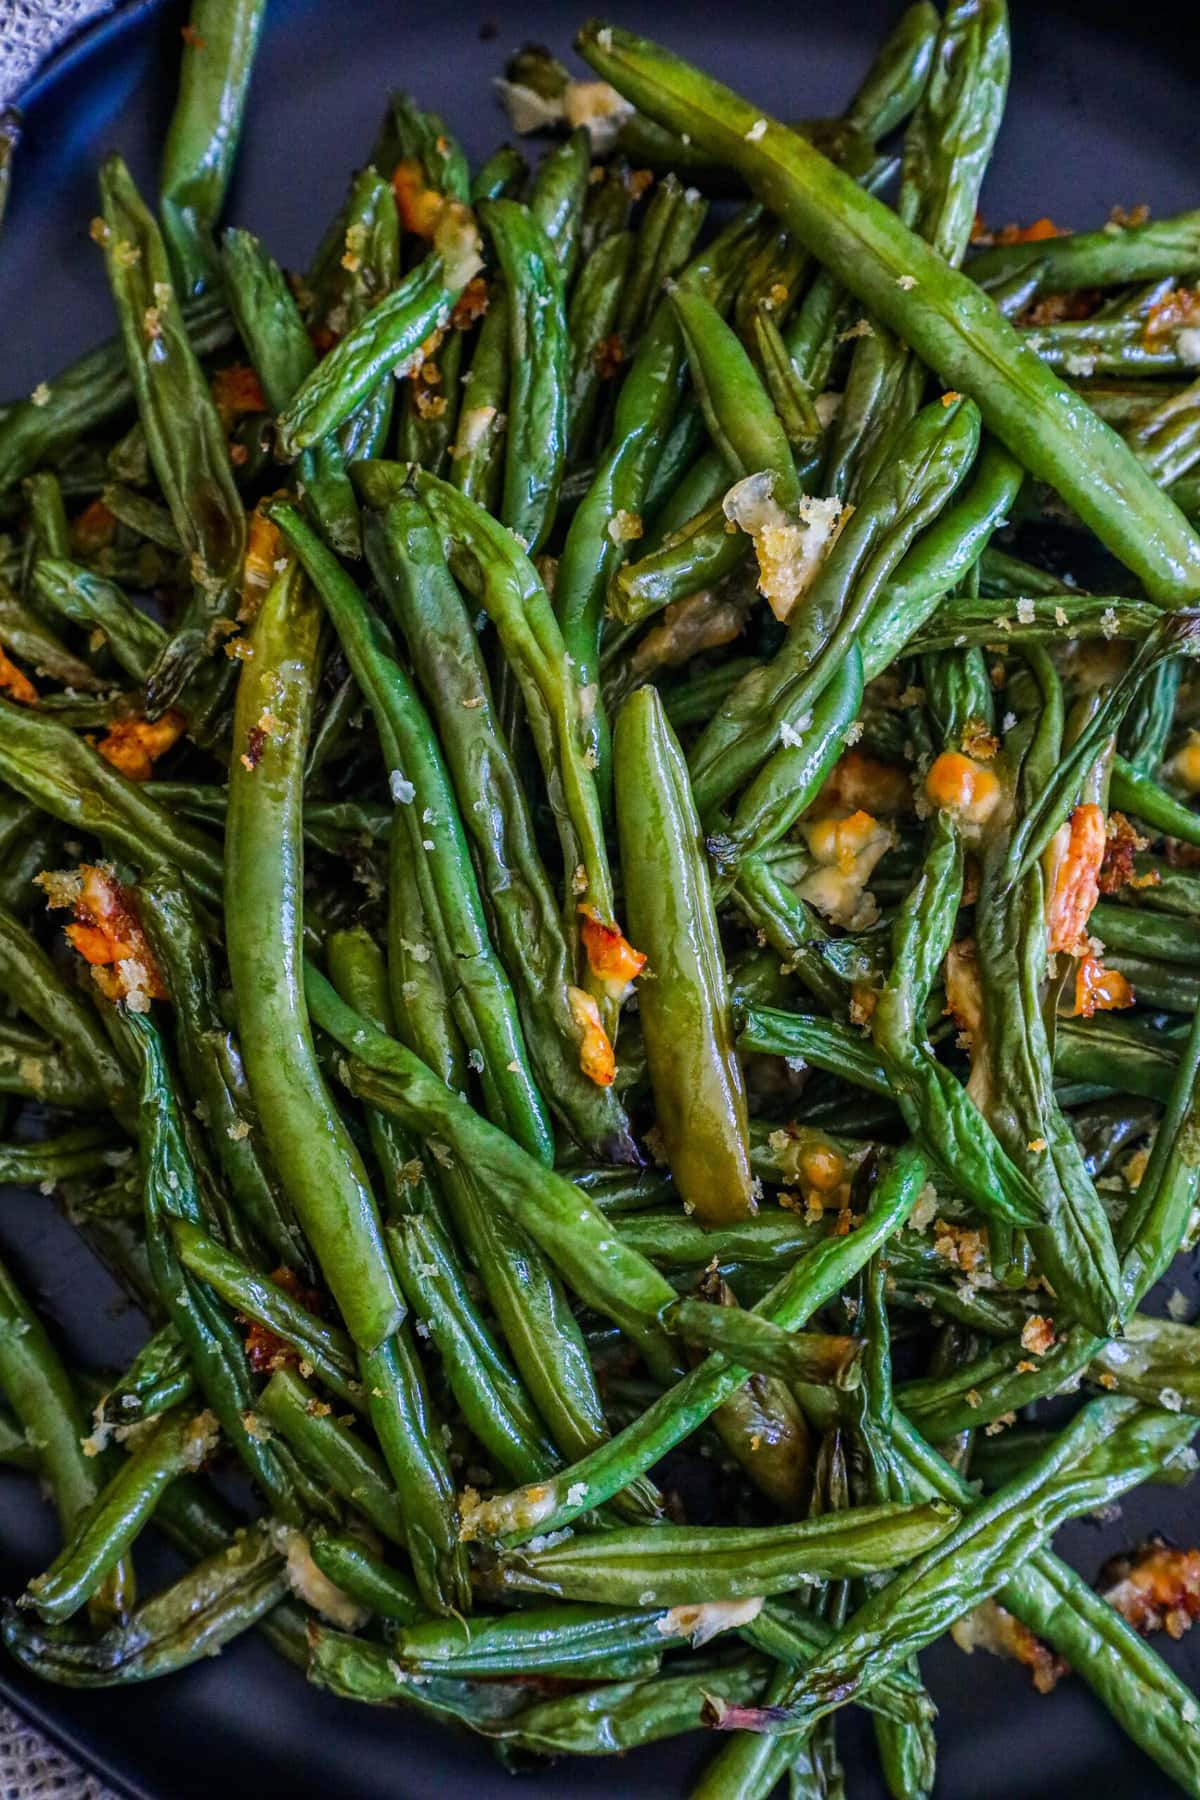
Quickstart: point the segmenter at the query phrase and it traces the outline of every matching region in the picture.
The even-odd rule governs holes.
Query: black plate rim
[[[73,1761],[82,1772],[101,1781],[117,1800],[165,1800],[161,1786],[147,1786],[132,1768],[110,1755],[102,1739],[92,1736],[89,1726],[53,1712],[56,1691],[28,1681],[23,1672],[0,1654],[0,1699],[15,1715]],[[83,67],[141,29],[152,28],[155,17],[169,12],[177,0],[117,0],[108,11],[76,28],[39,62],[17,95],[0,108],[32,123],[34,112],[40,113]],[[1152,1781],[1156,1773],[1152,1764],[1143,1764],[1146,1779]],[[401,1797],[404,1790],[397,1785],[392,1792]],[[1075,0],[1062,0],[1068,10]]]

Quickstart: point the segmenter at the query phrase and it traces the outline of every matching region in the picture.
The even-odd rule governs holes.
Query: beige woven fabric
[[[0,104],[6,104],[14,99],[50,48],[87,20],[110,9],[114,0],[0,0]]]
[[[0,1800],[114,1800],[109,1790],[94,1777],[86,1774],[8,1709],[0,1705]]]

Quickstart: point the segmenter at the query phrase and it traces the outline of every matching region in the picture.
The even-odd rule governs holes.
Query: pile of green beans
[[[1054,1553],[1055,1533],[1143,1484],[1188,1480],[1200,1417],[1200,1329],[1148,1301],[1197,1232],[1200,1077],[1200,540],[1192,523],[1200,442],[1200,214],[975,248],[971,231],[1010,76],[1004,0],[909,4],[837,119],[783,124],[654,43],[594,22],[577,39],[594,82],[529,46],[504,71],[515,122],[557,135],[537,164],[509,144],[474,171],[448,122],[393,93],[370,157],[301,271],[223,218],[265,0],[195,0],[154,202],[115,156],[102,167],[96,225],[116,315],[110,339],[0,413],[0,1176],[25,1212],[58,1205],[145,1316],[145,1340],[127,1367],[93,1370],[62,1353],[81,1319],[40,1315],[0,1216],[0,1470],[53,1500],[61,1546],[3,1611],[4,1651],[47,1681],[92,1688],[171,1675],[255,1629],[320,1688],[473,1730],[512,1768],[714,1732],[697,1800],[813,1800],[844,1792],[835,1721],[847,1705],[869,1713],[886,1791],[921,1800],[936,1783],[936,1713],[917,1654],[980,1607],[1070,1666],[1171,1784],[1200,1799],[1200,1704],[1116,1609]],[[159,1531],[185,1556],[182,1576],[139,1596],[140,1540]],[[1076,586],[1048,532],[1107,564],[1103,591]],[[0,121],[0,201],[22,168],[17,133]],[[236,1463],[244,1503],[231,1507],[210,1471]]]

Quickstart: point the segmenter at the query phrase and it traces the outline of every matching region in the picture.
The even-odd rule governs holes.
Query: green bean
[[[863,694],[863,662],[857,645],[851,645],[843,664],[816,701],[808,724],[793,728],[784,742],[767,760],[741,796],[728,831],[722,831],[713,848],[719,866],[744,868],[744,863],[785,835],[804,810],[813,802],[842,753],[861,706]]]
[[[470,183],[470,199],[473,205],[482,200],[512,196],[519,193],[524,184],[528,171],[523,157],[511,144],[503,144],[480,166]]]
[[[120,158],[110,157],[101,172],[105,256],[131,379],[151,461],[188,560],[193,593],[179,628],[147,679],[147,704],[153,714],[171,705],[211,648],[207,637],[217,620],[236,611],[232,596],[240,579],[245,539],[244,516],[234,483],[225,440],[207,384],[196,359],[172,283],[164,242]]]
[[[1194,1731],[1179,1728],[1183,1709],[1190,1699],[1189,1691],[1111,1606],[1053,1554],[1044,1549],[1035,1552],[1000,1592],[1000,1598],[1029,1629],[1046,1640],[1091,1685],[1131,1738],[1190,1793],[1200,1791],[1200,1780]],[[893,1421],[897,1447],[922,1489],[956,1503],[969,1503],[970,1487],[935,1454],[899,1413]]]
[[[761,932],[788,972],[796,974],[807,990],[832,1010],[839,1010],[848,1000],[843,979],[824,957],[828,936],[815,913],[788,884],[778,878],[763,858],[751,855],[742,860],[733,892],[734,903],[756,930]],[[714,849],[724,857],[724,833],[710,840]],[[837,695],[845,694],[845,682],[836,682]],[[854,658],[851,658],[850,682],[855,679]],[[825,746],[815,746],[823,764]]]
[[[660,1367],[671,1367],[661,1320],[674,1299],[673,1291],[641,1257],[627,1257],[585,1195],[552,1171],[541,1169],[515,1144],[473,1113],[469,1106],[440,1082],[404,1047],[375,1029],[339,999],[311,965],[306,973],[307,1000],[319,1024],[367,1071],[378,1070],[379,1079],[368,1080],[351,1065],[351,1075],[358,1092],[375,1104],[392,1111],[423,1138],[434,1138],[488,1186],[489,1195],[529,1231],[583,1299],[621,1325]]]
[[[1014,881],[1026,877],[1064,820],[1082,781],[1106,746],[1145,678],[1172,655],[1192,656],[1200,652],[1200,620],[1194,612],[1181,610],[1164,616],[1155,630],[1138,648],[1123,675],[1101,694],[1082,729],[1041,783],[1040,789],[1010,836],[1007,879]],[[1038,679],[1043,687],[1054,674],[1040,652],[1030,649],[1026,660],[1043,672]]]
[[[303,758],[315,678],[319,613],[315,602],[290,561],[266,594],[253,632],[254,658],[242,666],[235,719],[225,863],[228,955],[248,1084],[272,1159],[356,1345],[373,1350],[394,1332],[405,1310],[382,1238],[376,1205],[357,1151],[324,1086],[313,1049],[300,975],[302,868],[300,813]],[[270,732],[260,721],[269,713],[273,722]]]
[[[109,483],[103,490],[100,501],[116,519],[133,533],[174,556],[181,555],[182,546],[168,509],[149,499],[132,488],[116,483]],[[42,554],[48,558],[67,556],[68,545],[60,550],[46,548]]]
[[[1138,954],[1175,963],[1184,969],[1200,967],[1200,942],[1191,923],[1165,914],[1147,914],[1101,901],[1093,910],[1089,922],[1097,938],[1114,951]]]
[[[1184,1240],[1200,1186],[1200,1174],[1192,1163],[1191,1140],[1200,1099],[1200,1014],[1196,1015],[1181,1050],[1174,1078],[1165,1095],[1164,1109],[1143,1177],[1118,1227],[1117,1242],[1122,1259],[1123,1314],[1128,1318],[1151,1288],[1166,1272]]]
[[[530,1706],[513,1721],[512,1742],[533,1753],[593,1755],[609,1754],[695,1730],[705,1695],[711,1693],[730,1706],[759,1696],[770,1665],[760,1658],[752,1657],[717,1666],[646,1681],[618,1682],[560,1699],[549,1699]]]
[[[354,1601],[381,1617],[398,1621],[402,1625],[419,1624],[426,1616],[415,1587],[409,1579],[374,1557],[359,1539],[321,1527],[313,1535],[310,1545],[311,1556],[322,1573]]]
[[[937,403],[921,412],[904,433],[889,471],[879,476],[830,551],[790,624],[788,637],[772,661],[744,678],[700,737],[690,757],[693,785],[702,819],[761,764],[780,741],[784,724],[792,730],[826,687],[873,608],[885,580],[920,529],[941,510],[974,457],[978,439],[978,416],[972,406],[955,400],[948,407]]]
[[[117,1428],[138,1424],[182,1404],[193,1396],[196,1386],[185,1345],[174,1325],[168,1322],[150,1337],[115,1384],[103,1394],[93,1410],[98,1436],[102,1436],[104,1427]]]
[[[172,872],[159,869],[141,877],[137,887],[138,912],[156,957],[165,974],[174,1009],[174,1042],[183,1078],[210,1131],[216,1157],[237,1204],[256,1233],[288,1266],[309,1277],[312,1273],[312,1258],[265,1147],[263,1130],[249,1092],[238,1039],[220,1017],[212,960],[187,893]]]
[[[493,1208],[472,1165],[440,1148],[435,1159],[438,1186],[447,1202],[454,1228],[482,1276],[485,1289],[525,1384],[550,1428],[551,1437],[568,1455],[592,1444],[603,1430],[602,1411],[582,1337],[554,1271],[520,1223]],[[431,1300],[461,1355],[460,1384],[468,1378],[467,1365],[490,1372],[468,1408],[485,1442],[495,1443],[501,1463],[545,1466],[545,1439],[525,1393],[457,1297],[447,1302],[446,1287],[453,1294],[452,1277]],[[406,1043],[450,1091],[461,1092],[466,1060],[433,964],[411,960],[403,966],[416,972],[394,992]],[[388,1022],[379,956],[360,934],[338,933],[330,940],[331,971],[346,994],[367,1005],[366,1018],[374,1025]],[[400,920],[401,944],[420,941],[423,928],[418,905],[414,914],[409,894]],[[402,1205],[393,1187],[392,1209],[408,1216],[414,1209],[406,1191]],[[424,1293],[426,1282],[416,1243],[410,1251]],[[437,1273],[447,1260],[443,1245],[426,1267]],[[403,879],[393,879],[393,897],[409,888]],[[399,1129],[395,1118],[386,1119],[389,1135]],[[397,957],[392,955],[392,979],[395,987]]]
[[[231,6],[220,0],[193,0],[189,32],[182,52],[178,98],[167,135],[161,174],[161,211],[181,294],[198,294],[221,280],[213,232],[230,178],[264,6],[262,0],[238,0]]]
[[[568,463],[577,464],[591,440],[609,357],[616,347],[613,338],[619,300],[627,278],[634,245],[632,233],[623,230],[601,240],[584,263],[570,297],[567,318],[570,347],[570,361],[567,388],[567,427]]]
[[[895,1566],[935,1544],[953,1530],[958,1515],[940,1503],[919,1507],[871,1506],[796,1523],[759,1528],[658,1525],[648,1531],[617,1530],[573,1536],[566,1544],[506,1552],[496,1577],[503,1590],[610,1604],[677,1605],[787,1592],[814,1576],[837,1578]]]
[[[243,1632],[264,1622],[288,1592],[284,1566],[267,1525],[255,1522],[223,1548],[213,1552],[173,1584],[139,1605],[126,1622],[111,1627],[98,1637],[61,1627],[43,1627],[14,1613],[4,1623],[5,1648],[26,1668],[44,1678],[74,1688],[107,1687],[159,1677],[185,1668],[203,1656],[214,1656]]]
[[[794,507],[801,493],[787,436],[751,361],[735,334],[704,294],[675,283],[667,293],[677,316],[710,437],[727,471],[735,476],[766,474],[771,498],[783,508]],[[722,505],[714,500],[667,537],[657,550],[637,563],[617,570],[610,597],[614,614],[623,624],[635,624],[660,607],[723,578],[738,564],[745,552],[745,541],[729,531]]]
[[[1002,602],[998,611],[996,599],[956,595],[943,601],[921,630],[909,639],[907,648],[916,654],[975,645],[1056,644],[1070,638],[1143,639],[1152,632],[1161,615],[1150,603],[1121,597],[1081,595],[1065,592],[1057,595],[1018,599],[1014,608],[1011,601]]]
[[[509,1541],[556,1529],[618,1491],[700,1424],[746,1380],[747,1370],[711,1356],[648,1408],[635,1423],[592,1455],[549,1480],[482,1503],[464,1522],[464,1531]],[[800,1257],[754,1311],[789,1330],[798,1330],[904,1221],[925,1179],[926,1165],[918,1152],[910,1149],[899,1153],[876,1192],[868,1218],[851,1237],[822,1242]]]
[[[257,1399],[256,1410],[286,1441],[319,1481],[362,1514],[387,1540],[403,1547],[406,1541],[403,1502],[395,1491],[382,1458],[343,1421],[336,1418],[301,1377],[286,1369],[277,1369]]]
[[[746,352],[715,306],[702,293],[674,284],[667,292],[680,325],[693,378],[713,443],[731,469],[747,474],[765,470],[773,476],[772,496],[782,507],[789,507],[800,497],[787,436]]]
[[[491,1461],[513,1481],[534,1480],[552,1469],[557,1455],[532,1402],[467,1292],[468,1276],[445,1227],[435,1219],[417,1213],[386,1226],[386,1236],[405,1295],[442,1360],[446,1377],[471,1431]],[[569,1337],[549,1373],[555,1373],[564,1353],[569,1357],[575,1348]],[[563,1384],[557,1414],[570,1402],[573,1392]]]
[[[921,1431],[936,1435],[940,1441],[972,1426],[982,1428],[1010,1411],[1060,1392],[1090,1363],[1105,1340],[1076,1325],[1063,1334],[1049,1351],[1037,1359],[1031,1358],[1018,1340],[1011,1340],[989,1346],[983,1355],[941,1377],[929,1376],[904,1383],[898,1391],[898,1399]]]
[[[32,565],[41,557],[64,557],[69,553],[70,535],[63,496],[57,476],[53,471],[47,470],[30,475],[22,484],[26,505],[26,539],[24,553],[23,588],[28,590]]]
[[[93,1595],[146,1525],[162,1492],[178,1475],[198,1468],[215,1446],[218,1428],[213,1413],[205,1412],[191,1416],[181,1412],[158,1421],[88,1508],[74,1523],[68,1540],[47,1571],[29,1580],[21,1603],[36,1610],[42,1619],[53,1624],[70,1618]]]
[[[5,1408],[0,1414],[0,1466],[23,1473],[37,1474],[41,1466],[41,1459],[37,1450],[28,1440],[17,1419]]]
[[[424,913],[449,992],[454,993],[455,1015],[480,1072],[490,1114],[532,1154],[547,1163],[553,1157],[550,1127],[529,1064],[515,1002],[508,979],[492,947],[453,792],[431,725],[412,681],[394,658],[381,623],[369,616],[362,595],[292,508],[278,507],[271,512],[315,584],[360,687],[372,707],[393,792],[401,807],[401,829],[393,834],[392,858],[406,855],[417,873]]]
[[[636,236],[630,272],[619,302],[615,324],[616,334],[624,347],[635,349],[658,301],[664,282],[676,273],[687,259],[708,207],[695,190],[686,190],[674,172],[668,172],[653,190]]]
[[[454,1482],[439,1417],[433,1409],[410,1331],[404,1325],[387,1342],[361,1357],[361,1371],[370,1419],[402,1503],[404,1518],[404,1541],[423,1603],[433,1612],[460,1614],[471,1607],[471,1591],[465,1551],[459,1541]]]
[[[688,1730],[695,1722],[702,1690],[699,1677],[660,1683],[638,1678],[531,1705],[528,1686],[519,1681],[481,1680],[432,1673],[415,1683],[381,1648],[322,1629],[316,1636],[310,1673],[315,1682],[341,1695],[375,1704],[412,1706],[433,1716],[458,1718],[478,1732],[536,1751],[596,1754]],[[763,1662],[752,1659],[753,1680],[738,1666],[706,1672],[717,1692],[739,1695],[758,1692]]]
[[[1003,107],[1009,69],[1009,38],[1004,6],[950,6],[941,25],[929,79],[907,129],[897,213],[954,269],[961,263],[970,233],[982,177],[993,146]],[[900,430],[918,409],[925,376],[911,350],[882,328],[875,328],[856,342],[841,410],[834,426],[824,479],[828,490],[856,502],[893,449]]]
[[[265,1326],[269,1331],[296,1350],[322,1382],[346,1402],[360,1411],[364,1406],[362,1386],[356,1379],[356,1367],[351,1340],[337,1327],[328,1325],[276,1283],[252,1270],[189,1220],[174,1220],[170,1228],[183,1266],[214,1289],[230,1307]]]
[[[95,1086],[38,1034],[32,1034],[22,1028],[0,1025],[0,1094],[14,1094],[73,1110],[94,1110],[98,1099]]]
[[[932,982],[950,943],[962,889],[962,844],[946,813],[939,813],[933,826],[924,867],[898,917],[893,935],[893,966],[881,992],[870,1026],[875,1047],[884,1057],[892,1091],[911,1130],[976,1206],[992,1217],[1018,1224],[1035,1224],[1042,1215],[1042,1198],[1032,1185],[1032,1177],[1011,1159],[1013,1154],[987,1127],[971,1096],[944,1066],[936,1061],[922,1030],[922,1015]]]
[[[394,189],[371,165],[354,174],[344,207],[327,230],[306,283],[306,322],[322,344],[342,341],[350,329],[358,327],[381,299],[392,295],[400,278],[400,227]],[[379,453],[388,437],[394,408],[394,382],[390,370],[366,381],[366,390],[337,431],[337,443],[344,463]]]
[[[509,199],[484,203],[480,216],[491,237],[506,281],[510,376],[504,481],[500,517],[532,554],[542,546],[553,524],[566,449],[567,332],[563,286],[554,249],[530,208]]]
[[[761,1727],[788,1732],[807,1729],[822,1715],[843,1704],[905,1654],[932,1640],[954,1616],[997,1590],[1045,1544],[1058,1523],[1126,1491],[1166,1456],[1178,1455],[1196,1429],[1195,1421],[1139,1409],[1135,1402],[1111,1399],[1092,1402],[1061,1435],[1049,1452],[1024,1475],[969,1512],[948,1536],[861,1605],[827,1650],[807,1665],[789,1703],[763,1718]]]
[[[399,1666],[415,1675],[444,1673],[458,1676],[501,1677],[533,1672],[581,1680],[623,1680],[656,1673],[664,1649],[671,1645],[674,1623],[664,1612],[570,1605],[529,1609],[518,1614],[468,1620],[416,1622],[395,1635],[392,1647]]]
[[[714,1254],[721,1262],[734,1261],[739,1263],[763,1261],[784,1265],[823,1242],[827,1234],[825,1226],[808,1224],[801,1216],[778,1208],[764,1208],[746,1220],[714,1227],[701,1226],[673,1210],[665,1212],[656,1210],[621,1218],[615,1224],[621,1239],[665,1269],[699,1267]],[[700,1315],[715,1331],[726,1328],[724,1323],[711,1321],[706,1314]]]
[[[106,690],[109,684],[88,665],[67,648],[43,620],[20,601],[0,576],[0,641],[20,658],[32,664],[35,674],[48,676],[84,693],[94,693]]]
[[[1178,376],[1191,366],[1172,341],[1148,340],[1144,321],[1134,319],[1066,321],[1035,329],[1023,328],[1019,334],[1025,347],[1036,355],[1042,365],[1060,375],[1093,376],[1170,374]]]
[[[249,232],[230,230],[223,235],[221,261],[230,306],[271,410],[277,416],[316,366],[316,357],[297,304],[282,270]],[[305,501],[333,548],[343,555],[360,554],[360,533],[354,496],[336,438],[330,435],[300,457],[296,477]]]
[[[117,419],[134,405],[134,391],[121,340],[113,338],[92,349],[48,382],[45,398],[40,385],[34,398],[22,398],[6,409],[0,419],[0,491],[7,490],[33,469],[54,461],[86,435]],[[206,355],[224,346],[234,336],[234,327],[220,295],[205,295],[183,305],[184,324],[197,355]]]
[[[626,626],[636,626],[666,606],[713,586],[725,578],[742,562],[746,549],[745,541],[729,531],[722,497],[703,506],[675,530],[668,532],[661,543],[634,563],[624,565],[615,575],[610,602],[613,617]]]
[[[122,1146],[106,1125],[80,1127],[49,1139],[25,1143],[0,1143],[0,1181],[20,1186],[53,1185],[105,1172],[130,1154],[127,1146]]]
[[[1057,1023],[1055,1042],[1055,1074],[1070,1081],[1096,1082],[1124,1094],[1138,1095],[1150,1099],[1160,1099],[1179,1058],[1176,1045],[1158,1029],[1151,1030],[1136,1019],[1128,1019],[1100,1013],[1090,1020],[1060,1018]]]
[[[793,452],[808,455],[814,452],[821,435],[822,427],[810,386],[797,370],[768,303],[760,300],[752,325],[752,342],[765,384]]]
[[[1148,775],[1139,772],[1118,753],[1113,762],[1110,793],[1113,805],[1144,822],[1155,833],[1179,838],[1187,843],[1200,844],[1200,816],[1172,796]]]
[[[844,113],[845,122],[875,141],[892,132],[917,105],[928,75],[938,29],[937,13],[927,0],[918,0],[906,8],[873,60]]]
[[[1197,1380],[1196,1347],[1198,1335],[1194,1326],[1138,1316],[1129,1319],[1124,1337],[1104,1344],[1093,1364],[1093,1378],[1149,1405],[1164,1404],[1160,1396],[1167,1395],[1174,1406],[1174,1395],[1181,1395],[1183,1410],[1193,1412],[1200,1403],[1200,1384]]]
[[[572,670],[567,644],[537,573],[508,533],[452,488],[422,473],[414,474],[416,489],[434,519],[451,567],[471,593],[481,601],[497,629],[505,655],[518,680],[558,830],[570,892],[572,920],[579,906],[592,906],[604,926],[613,924],[612,891],[595,778],[587,744],[590,722],[588,700],[594,708],[597,699],[580,691],[578,660]],[[613,1021],[616,1016],[602,987],[597,996]]]
[[[752,1208],[745,1089],[733,1048],[723,960],[699,823],[693,807],[685,764],[654,689],[647,686],[630,698],[620,716],[613,748],[622,858],[631,928],[649,957],[654,979],[639,990],[641,1019],[658,1121],[681,1198],[707,1222],[720,1222]]]
[[[147,1261],[156,1296],[186,1346],[202,1392],[226,1439],[280,1516],[298,1525],[307,1512],[324,1510],[321,1496],[304,1484],[289,1457],[250,1430],[254,1391],[248,1359],[233,1321],[203,1284],[185,1270],[171,1228],[175,1219],[212,1230],[208,1199],[169,1077],[161,1040],[147,1016],[129,1011],[120,1017],[123,1034],[140,1061],[140,1167]]]
[[[470,1161],[438,1154],[438,1185],[448,1204],[455,1231],[483,1277],[486,1292],[525,1383],[549,1425],[552,1438],[573,1449],[592,1442],[602,1428],[602,1413],[582,1338],[556,1274],[520,1221],[493,1207]],[[467,1079],[466,1053],[453,1019],[437,961],[419,959],[427,933],[420,897],[408,866],[395,864],[392,871],[389,966],[393,1005],[407,1046],[448,1090],[461,1095]],[[331,965],[336,976],[355,962],[356,978],[371,968],[361,934],[338,934],[331,942]],[[502,1409],[519,1432],[521,1457],[540,1456],[541,1429],[522,1430],[518,1422],[524,1415],[524,1396],[518,1391]],[[367,1016],[373,1024],[387,1011],[373,1000]],[[380,1099],[376,1110],[393,1111],[386,1097]],[[506,1462],[516,1447],[508,1437]]]
[[[158,623],[137,609],[116,583],[68,561],[42,558],[33,566],[34,590],[40,602],[76,625],[102,632],[121,668],[139,681],[144,681],[157,656],[161,655],[167,635]]]
[[[835,1020],[792,1014],[777,1009],[751,1007],[746,1012],[738,1042],[739,1049],[791,1058],[800,1066],[811,1062],[872,1093],[889,1096],[893,1093],[888,1069],[857,1032]]]
[[[498,950],[515,989],[531,1060],[546,1098],[580,1142],[598,1157],[627,1162],[637,1158],[627,1123],[613,1090],[600,1087],[580,1070],[580,1032],[567,995],[573,979],[573,955],[537,847],[530,810],[508,745],[496,718],[478,642],[426,511],[410,491],[386,483],[380,466],[361,482],[372,508],[366,523],[366,547],[371,567],[406,638],[415,673],[438,727],[465,829],[472,844]],[[482,804],[486,785],[491,804]]]
[[[280,456],[291,462],[343,424],[386,376],[410,363],[429,334],[447,324],[451,308],[480,265],[475,228],[469,213],[458,203],[449,203],[439,223],[432,253],[416,266],[394,291],[375,302],[304,381],[276,422]]]
[[[133,1118],[128,1077],[106,1036],[93,1008],[79,991],[66,984],[49,957],[16,917],[0,906],[0,978],[8,1000],[40,1027],[90,1086],[97,1100],[102,1098],[127,1127]]]
[[[63,1538],[70,1539],[89,1514],[101,1490],[100,1469],[84,1452],[84,1415],[68,1374],[39,1318],[21,1294],[6,1266],[0,1261],[0,1390],[11,1406],[28,1445],[37,1455],[39,1468],[49,1485]]]
[[[673,312],[666,301],[659,303],[617,396],[611,443],[568,530],[557,574],[555,602],[577,686],[586,693],[595,685],[604,608],[616,572],[625,560],[626,532],[634,528],[644,508],[652,470],[683,395],[687,363]],[[757,213],[753,210],[733,222],[680,276],[681,285],[721,299],[737,271],[737,261],[757,230]],[[594,711],[588,721],[589,743],[605,786],[606,726]]]
[[[501,455],[507,423],[504,407],[509,369],[508,351],[509,329],[507,293],[502,283],[494,280],[488,289],[488,301],[463,389],[454,443],[451,448],[448,477],[452,484],[469,498],[494,511],[499,502],[505,463]]]
[[[970,260],[969,273],[982,287],[991,288],[1030,264],[1038,264],[1040,292],[1051,293],[1177,277],[1200,266],[1200,212],[1191,212],[1160,220],[1065,235],[1030,243],[1019,243],[981,250]]]
[[[790,1381],[818,1385],[853,1386],[857,1347],[854,1339],[802,1332],[790,1333],[740,1309],[710,1305],[703,1301],[680,1301],[674,1321],[682,1338],[719,1352],[757,1372],[773,1374]]]
[[[863,193],[804,139],[768,121],[760,137],[755,108],[654,45],[616,30],[601,43],[594,25],[580,33],[579,46],[594,68],[654,119],[690,133],[697,144],[731,163],[773,206],[794,235],[951,385],[978,400],[985,424],[1036,476],[1051,481],[1112,552],[1123,559],[1155,599],[1177,604],[1200,594],[1200,547],[1174,507],[1145,477],[1124,445],[1031,354],[973,281],[946,267],[885,205]]]
[[[213,903],[221,888],[221,860],[209,836],[177,818],[140,792],[139,783],[127,779],[67,728],[24,708],[0,702],[0,777],[62,823],[99,837],[107,850],[119,852],[147,867],[161,860],[174,863],[199,900]]]

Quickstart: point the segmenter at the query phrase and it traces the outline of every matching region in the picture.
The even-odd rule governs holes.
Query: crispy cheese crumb
[[[723,509],[729,522],[752,537],[759,569],[758,586],[777,618],[784,622],[812,583],[822,562],[828,556],[853,509],[836,497],[801,496],[793,517],[774,498],[774,476],[768,472],[757,472],[736,483],[724,496]]]
[[[1020,1340],[1023,1348],[1038,1356],[1044,1355],[1056,1341],[1052,1320],[1043,1315],[1034,1314],[1028,1319],[1022,1329]]]
[[[50,908],[72,907],[76,920],[64,930],[74,949],[90,964],[94,981],[108,1000],[124,1002],[133,1012],[147,1012],[152,1000],[169,998],[165,982],[128,897],[109,865],[82,865],[77,871],[47,871],[35,878],[45,893]]]
[[[644,529],[643,522],[640,516],[625,509],[619,509],[608,522],[606,529],[611,542],[617,545],[642,538]]]
[[[611,1086],[615,1078],[616,1066],[613,1048],[603,1025],[596,1000],[584,990],[568,985],[567,996],[574,1022],[580,1033],[579,1062],[582,1072],[597,1085],[604,1087]]]
[[[1068,1670],[1068,1665],[1009,1612],[993,1599],[989,1599],[965,1614],[951,1626],[950,1633],[957,1647],[969,1656],[977,1649],[1022,1663],[1030,1669],[1034,1686],[1039,1693],[1048,1694]]]
[[[690,1640],[693,1649],[700,1647],[722,1632],[749,1624],[760,1615],[764,1602],[761,1596],[738,1600],[684,1604],[669,1609],[656,1623],[656,1629],[665,1637],[680,1637]]]
[[[589,903],[582,903],[576,908],[581,919],[580,934],[591,972],[602,982],[605,991],[618,1003],[625,998],[646,964],[646,956],[631,945],[615,923],[606,921],[595,906]]]

